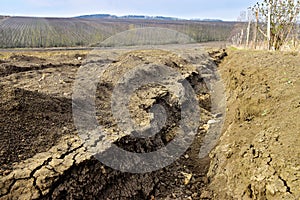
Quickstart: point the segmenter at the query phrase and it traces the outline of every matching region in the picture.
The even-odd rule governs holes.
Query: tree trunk
[[[257,8],[255,15],[256,17],[255,27],[253,35],[254,35],[253,38],[253,46],[255,50],[257,47],[257,36],[258,28],[259,16],[259,12]]]

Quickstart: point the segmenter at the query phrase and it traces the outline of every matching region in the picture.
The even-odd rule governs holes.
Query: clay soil
[[[210,154],[210,158],[199,159],[198,152],[207,130],[205,124],[212,118],[207,101],[200,102],[204,113],[196,139],[188,152],[170,166],[158,171],[144,174],[123,173],[105,166],[94,158],[87,155],[77,136],[72,116],[72,87],[78,70],[89,51],[33,52],[0,52],[0,64],[0,199],[174,199],[300,199],[300,193],[300,83],[300,54],[290,52],[271,52],[228,49],[228,56],[218,65],[226,90],[226,117],[222,134],[217,146]],[[104,55],[103,62],[121,63],[127,66],[131,62],[145,61],[149,54],[135,51],[131,56],[123,53],[128,51],[113,50]],[[160,141],[154,140],[139,148],[135,140],[124,136],[115,142],[118,146],[134,152],[151,151],[151,144],[158,148],[162,147],[167,140],[160,135]],[[197,56],[191,56],[185,60],[167,53],[160,60],[174,68],[189,63],[197,63]],[[188,51],[179,46],[180,54],[198,51],[204,52],[203,47],[191,48]],[[164,52],[154,51],[151,59],[145,63],[157,62],[154,59]],[[111,93],[109,84],[101,84],[100,88],[102,92]],[[172,122],[176,123],[177,109],[170,108]],[[99,122],[107,125],[112,122],[109,118],[101,117]],[[213,60],[199,56],[206,61],[202,65],[211,65]],[[105,103],[107,95],[97,100]],[[202,95],[207,92],[201,87],[199,91]],[[166,98],[165,103],[167,107],[170,103]],[[102,114],[107,114],[104,108]],[[201,83],[201,79],[194,79]]]

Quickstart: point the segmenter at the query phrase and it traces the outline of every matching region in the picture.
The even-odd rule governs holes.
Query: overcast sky
[[[1,0],[0,15],[25,16],[71,17],[86,14],[108,14],[123,15],[138,14],[136,15],[165,16],[176,17],[189,19],[193,18],[208,19],[206,18],[229,20],[236,20],[241,11],[245,10],[250,6],[255,4],[258,0]]]

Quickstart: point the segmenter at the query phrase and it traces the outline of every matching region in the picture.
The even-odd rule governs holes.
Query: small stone
[[[211,124],[215,124],[219,122],[219,120],[216,120],[212,119],[214,120],[209,120],[208,122],[209,126]]]
[[[206,124],[204,126],[203,124],[203,129],[206,131],[208,131],[210,126]]]
[[[227,159],[231,158],[233,154],[233,152],[230,148],[225,154]]]
[[[222,113],[218,113],[213,116],[216,118],[220,118],[224,115]]]
[[[266,189],[271,195],[275,195],[276,191],[274,186],[272,185],[268,185],[267,184]]]
[[[192,176],[192,174],[187,174],[189,173],[182,172],[183,176],[185,177],[184,181],[184,185],[188,185],[190,183]]]
[[[102,174],[106,174],[106,170],[104,166],[101,167]]]

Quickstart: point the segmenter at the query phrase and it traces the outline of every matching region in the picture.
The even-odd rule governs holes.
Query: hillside
[[[124,31],[136,28],[155,27],[166,28],[181,32],[188,35],[197,42],[220,41],[227,41],[230,36],[231,36],[236,24],[229,22],[211,22],[170,20],[130,19],[86,18],[46,18],[24,17],[8,17],[4,18],[0,18],[0,48],[23,48],[46,47],[68,47],[91,46],[98,44],[111,36]]]

